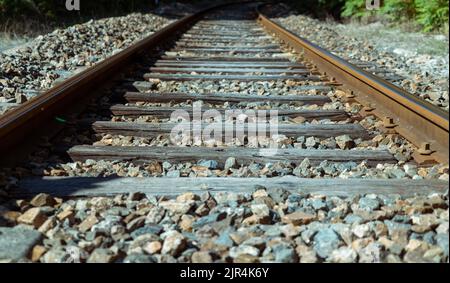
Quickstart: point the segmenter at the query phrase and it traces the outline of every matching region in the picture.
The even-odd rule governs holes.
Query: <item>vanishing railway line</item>
[[[408,163],[425,165],[448,162],[448,113],[416,98],[368,71],[382,75],[384,70],[373,70],[367,62],[353,65],[286,31],[249,5],[245,11],[237,12],[231,7],[220,12],[211,9],[176,22],[137,44],[81,73],[0,118],[0,145],[4,163],[9,166],[31,152],[31,162],[38,160],[46,164],[44,178],[24,177],[11,195],[26,196],[42,192],[63,196],[101,195],[141,191],[158,195],[172,195],[187,191],[251,191],[257,185],[325,194],[344,195],[370,192],[411,194],[423,192],[444,192],[448,187],[448,182],[439,180],[360,178],[338,179],[339,164],[364,162],[370,169],[382,164],[397,164],[399,159],[385,148],[378,147],[372,142],[375,135],[402,136],[417,148]],[[329,178],[311,178],[302,173],[292,176],[258,178],[255,173],[237,177],[231,173],[251,164],[286,162],[297,166],[307,159],[310,167],[319,166],[325,162],[333,163],[337,172],[325,173]],[[145,178],[106,178],[102,172],[93,173],[90,177],[64,172],[64,166],[55,169],[55,164],[65,162],[124,162],[155,169]],[[196,142],[194,124],[190,122],[200,106],[203,115],[207,110],[220,120],[220,133],[229,126],[232,130],[218,140],[201,137]],[[233,137],[238,121],[243,122],[243,129],[246,133],[253,129],[267,134],[255,141],[248,135],[241,140]],[[173,145],[168,138],[177,125],[186,127],[188,139]],[[257,121],[247,113],[276,110],[276,121]],[[267,148],[271,142],[279,145],[274,155],[263,154],[260,147]],[[365,128],[360,122],[368,117],[377,117],[376,126]],[[169,176],[161,177],[169,166],[176,167]],[[200,132],[214,122],[201,121]],[[269,131],[275,122],[277,126],[276,137]],[[227,120],[227,111],[237,114]],[[355,111],[345,105],[358,104]],[[189,170],[185,170],[185,163],[190,163]],[[42,136],[52,137],[43,141]],[[188,118],[180,123],[180,117]]]

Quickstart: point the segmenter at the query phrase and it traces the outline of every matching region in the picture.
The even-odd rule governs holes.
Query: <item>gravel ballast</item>
[[[19,229],[28,229],[33,236],[23,246],[20,240],[7,244],[8,251],[13,244],[22,250],[26,247],[31,251],[27,257],[24,253],[0,253],[2,261],[30,261],[47,263],[64,262],[228,262],[240,263],[281,262],[287,263],[326,262],[348,263],[353,262],[448,262],[448,195],[430,195],[403,199],[399,196],[365,195],[348,198],[328,197],[317,195],[292,194],[281,189],[267,190],[262,187],[256,187],[253,194],[237,194],[231,193],[212,195],[206,192],[201,195],[187,193],[180,195],[175,199],[157,198],[138,193],[113,197],[101,197],[63,201],[41,193],[30,200],[19,200],[0,206],[4,220],[9,225],[19,224],[19,228],[2,228],[1,233],[12,236]],[[0,251],[5,248],[0,240]]]
[[[0,107],[0,115],[11,107],[5,104],[20,104],[48,89],[58,81],[63,80],[82,70],[99,62],[131,45],[135,42],[155,32],[173,21],[157,15],[136,13],[121,17],[116,17],[90,21],[85,23],[72,26],[65,29],[58,29],[49,34],[40,36],[23,46],[3,52],[0,57]]]
[[[167,134],[152,136],[125,136],[115,133],[95,132],[78,121],[136,122],[154,125],[177,122],[166,117],[110,115],[97,110],[112,107],[122,88],[105,90],[103,97],[96,98],[78,119],[68,117],[68,124],[57,137],[40,141],[39,149],[30,155],[24,167],[5,168],[0,171],[0,262],[79,263],[271,263],[339,263],[418,262],[437,263],[448,262],[448,193],[405,197],[398,195],[364,194],[342,197],[290,192],[281,188],[271,189],[257,185],[246,193],[227,192],[214,194],[202,185],[200,194],[186,193],[171,197],[151,195],[152,186],[142,192],[109,196],[59,198],[42,193],[27,199],[12,199],[8,194],[21,185],[20,181],[32,176],[65,176],[96,179],[104,177],[171,178],[222,177],[225,183],[229,177],[257,177],[261,179],[291,175],[303,178],[370,179],[438,179],[448,182],[448,163],[429,166],[417,165],[410,161],[414,146],[398,135],[381,131],[382,122],[373,116],[357,117],[363,106],[347,98],[347,93],[322,82],[304,81],[241,82],[224,80],[213,83],[203,81],[179,82],[150,79],[139,92],[227,93],[260,95],[325,95],[331,100],[323,105],[263,102],[216,105],[201,101],[172,102],[168,103],[130,102],[125,106],[154,107],[183,107],[202,106],[206,108],[226,109],[231,106],[237,109],[343,110],[350,116],[343,120],[279,117],[281,125],[357,125],[368,131],[368,137],[355,137],[345,134],[329,137],[315,136],[310,133],[299,135],[275,135],[258,142],[264,148],[272,140],[282,149],[323,150],[344,150],[350,153],[359,150],[388,150],[393,156],[392,162],[371,165],[366,162],[333,162],[325,160],[315,165],[307,158],[293,162],[242,162],[242,156],[231,156],[222,164],[212,158],[168,162],[164,159],[138,163],[131,159],[105,161],[88,159],[75,162],[59,150],[78,145],[160,148],[171,144]],[[131,20],[146,17],[162,26],[170,22],[164,18],[135,14],[122,18],[104,20],[113,26],[130,25],[131,35],[113,32],[111,42],[104,39],[79,48],[69,59],[62,56],[65,49],[37,47],[36,54],[45,58],[45,65],[35,65],[38,70],[45,67],[55,74],[60,70],[75,72],[80,68],[92,65],[141,37],[140,27]],[[97,31],[82,25],[76,29],[85,30],[86,37],[74,41],[79,42],[96,36]],[[234,140],[220,147],[250,147],[244,142]],[[57,43],[56,34],[71,37],[70,29],[46,35]],[[92,21],[93,28],[103,31],[108,24]],[[189,147],[217,146],[204,141]],[[56,54],[55,66],[46,51]],[[28,80],[29,85],[42,81],[39,73],[36,80]],[[48,79],[50,85],[62,76]],[[27,100],[15,95],[9,99]],[[136,78],[123,78],[128,83]],[[92,55],[98,59],[90,62]]]

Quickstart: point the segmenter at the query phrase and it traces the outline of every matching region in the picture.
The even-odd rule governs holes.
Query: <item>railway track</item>
[[[183,192],[251,192],[258,186],[341,196],[371,193],[412,195],[418,193],[443,192],[448,189],[448,181],[417,178],[405,174],[400,178],[379,178],[383,168],[406,166],[413,168],[448,163],[448,113],[419,100],[384,80],[363,70],[371,66],[351,64],[290,33],[272,22],[250,5],[236,13],[234,9],[218,12],[210,9],[178,21],[132,47],[81,73],[0,118],[0,144],[4,162],[10,167],[23,155],[32,154],[25,159],[25,170],[19,172],[20,182],[8,192],[14,197],[27,197],[42,193],[63,197],[108,195],[141,192],[157,195],[177,195]],[[394,154],[379,144],[396,142],[415,153]],[[363,167],[364,173],[356,173]]]

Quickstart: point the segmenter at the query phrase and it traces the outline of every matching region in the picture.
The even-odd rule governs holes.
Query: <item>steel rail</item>
[[[187,27],[199,19],[208,12],[229,5],[246,2],[247,1],[234,1],[210,6],[194,14],[189,15],[167,26],[116,54],[75,75],[40,95],[30,100],[1,116],[0,117],[0,164],[9,165],[16,162],[16,158],[15,154],[24,152],[26,146],[21,146],[21,144],[26,144],[30,147],[30,140],[40,135],[51,127],[57,127],[55,118],[67,112],[68,109],[73,107],[83,99],[87,98],[103,83],[109,80],[114,75],[121,71],[146,50],[153,48],[171,38],[181,30]]]
[[[345,87],[353,92],[355,100],[365,106],[365,111],[372,113],[382,119],[391,120],[388,127],[406,138],[418,148],[414,154],[414,158],[420,163],[435,162],[448,163],[449,145],[449,113],[440,108],[413,95],[385,80],[365,71],[311,42],[291,32],[269,19],[262,11],[262,7],[269,4],[264,4],[257,7],[258,21],[269,33],[273,34],[299,53],[303,53],[320,71],[335,79]]]

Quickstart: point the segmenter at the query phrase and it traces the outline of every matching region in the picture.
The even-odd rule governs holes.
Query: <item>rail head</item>
[[[382,119],[389,117],[394,118],[395,131],[402,135],[418,148],[414,156],[418,162],[425,163],[432,160],[442,163],[448,163],[449,129],[449,113],[442,109],[408,92],[393,84],[354,65],[300,36],[288,30],[271,20],[263,13],[262,8],[271,3],[267,3],[257,6],[258,21],[264,28],[275,35],[297,51],[305,54],[321,70],[334,77],[347,88],[353,91],[356,100],[363,105],[373,107],[373,114]],[[425,146],[432,149],[424,153],[420,148]]]

